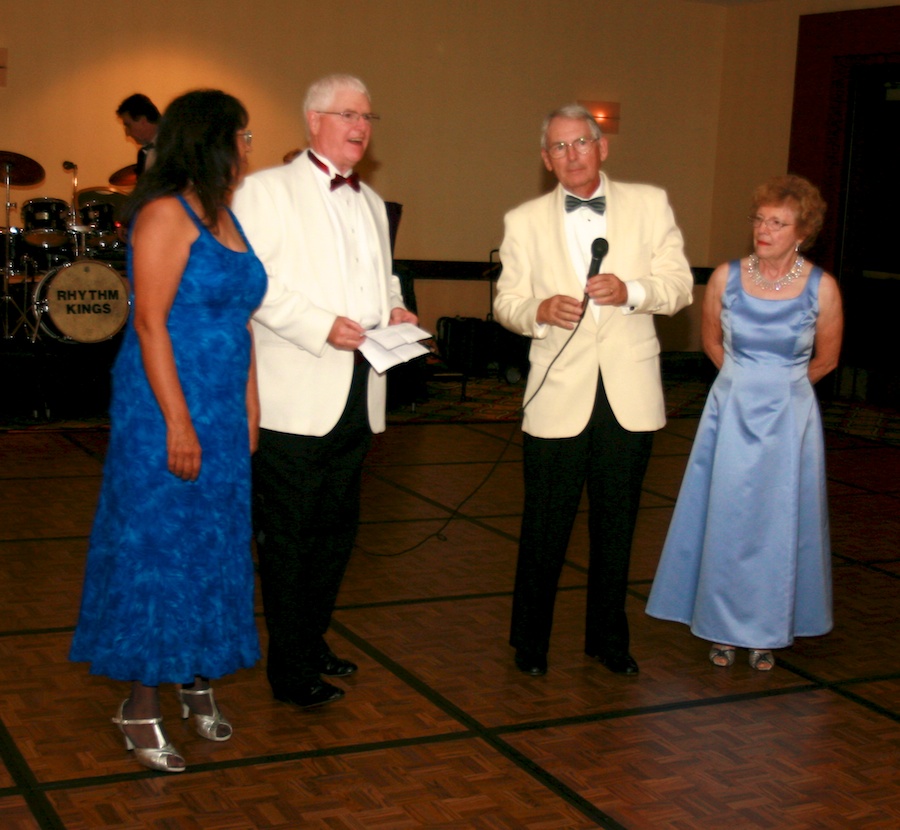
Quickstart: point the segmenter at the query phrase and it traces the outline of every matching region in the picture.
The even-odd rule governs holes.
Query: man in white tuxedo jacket
[[[267,673],[275,697],[309,709],[341,698],[344,691],[321,678],[351,675],[358,667],[334,654],[324,638],[357,532],[362,465],[373,433],[385,430],[385,378],[372,371],[358,350],[368,329],[417,320],[403,305],[398,279],[393,275],[386,204],[352,172],[364,155],[377,117],[372,113],[369,94],[359,78],[335,74],[312,84],[303,103],[311,148],[284,166],[250,175],[235,194],[234,208],[254,249],[267,268],[268,290],[253,320],[261,406],[260,443],[253,464],[261,584],[269,638]]]
[[[558,582],[585,481],[589,499],[590,556],[584,650],[617,674],[636,675],[639,667],[629,652],[629,634],[625,608],[629,560],[643,477],[649,460],[653,432],[665,425],[658,342],[652,314],[674,314],[692,301],[692,274],[683,252],[683,240],[664,192],[653,186],[612,182],[600,171],[609,149],[594,118],[579,105],[554,110],[544,121],[541,158],[560,183],[552,192],[508,212],[500,255],[503,268],[494,305],[495,317],[507,328],[532,339],[523,426],[525,495],[510,637],[518,669],[535,677],[545,673]],[[592,263],[592,242],[607,239],[608,254]]]

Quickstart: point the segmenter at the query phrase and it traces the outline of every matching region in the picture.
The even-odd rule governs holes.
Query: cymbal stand
[[[87,234],[91,227],[78,224],[77,190],[78,184],[78,165],[70,161],[63,161],[63,168],[72,173],[72,200],[68,213],[67,226],[68,232],[75,236],[75,253],[76,259],[86,256],[86,245]]]
[[[3,339],[11,339],[22,326],[27,324],[27,316],[25,310],[16,303],[11,294],[9,280],[12,268],[10,210],[18,205],[10,201],[11,164],[5,163],[2,170],[5,187],[5,227],[2,275],[3,329]],[[24,305],[27,309],[27,285],[25,285]],[[13,312],[16,316],[15,323],[11,322]]]

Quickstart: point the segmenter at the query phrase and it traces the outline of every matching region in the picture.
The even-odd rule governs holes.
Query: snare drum
[[[34,303],[35,313],[42,329],[55,339],[83,343],[95,343],[112,338],[125,326],[130,309],[129,285],[117,271],[107,264],[91,260],[81,259],[50,271],[43,278],[36,288]]]
[[[65,245],[69,238],[67,223],[69,205],[64,201],[52,198],[39,198],[25,202],[21,210],[25,238],[28,243],[35,246],[47,248],[55,248]]]

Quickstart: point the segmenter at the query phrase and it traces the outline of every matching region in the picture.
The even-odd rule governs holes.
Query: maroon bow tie
[[[360,186],[359,175],[354,172],[348,177],[344,177],[338,174],[333,177],[330,183],[330,188],[332,191],[345,184],[349,185],[354,191],[359,192],[360,190]]]
[[[360,192],[360,185],[359,176],[356,172],[347,177],[337,174],[330,180],[330,190],[333,191],[343,185],[348,185],[356,192]],[[328,168],[323,162],[310,151],[308,154],[309,158],[316,167],[327,175],[329,173]]]

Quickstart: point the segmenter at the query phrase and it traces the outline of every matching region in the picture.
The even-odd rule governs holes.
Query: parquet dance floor
[[[66,660],[79,600],[83,565],[106,439],[104,429],[0,432],[0,824],[4,830],[130,828],[229,830],[300,828],[411,830],[418,828],[678,828],[885,828],[900,828],[900,448],[829,432],[827,456],[834,542],[835,630],[780,652],[774,672],[753,672],[741,651],[733,669],[715,669],[706,659],[707,646],[682,626],[649,619],[643,611],[697,421],[681,417],[658,435],[647,479],[632,564],[629,608],[638,678],[616,677],[583,655],[581,645],[586,561],[586,515],[579,515],[562,581],[547,676],[533,679],[516,672],[506,640],[522,500],[520,434],[515,424],[397,425],[378,438],[365,470],[362,528],[329,638],[335,652],[360,663],[342,701],[308,713],[271,699],[262,665],[218,682],[216,696],[236,728],[231,742],[206,742],[179,719],[173,692],[162,690],[169,736],[187,758],[189,770],[177,776],[149,772],[132,760],[109,720],[127,690]]]

